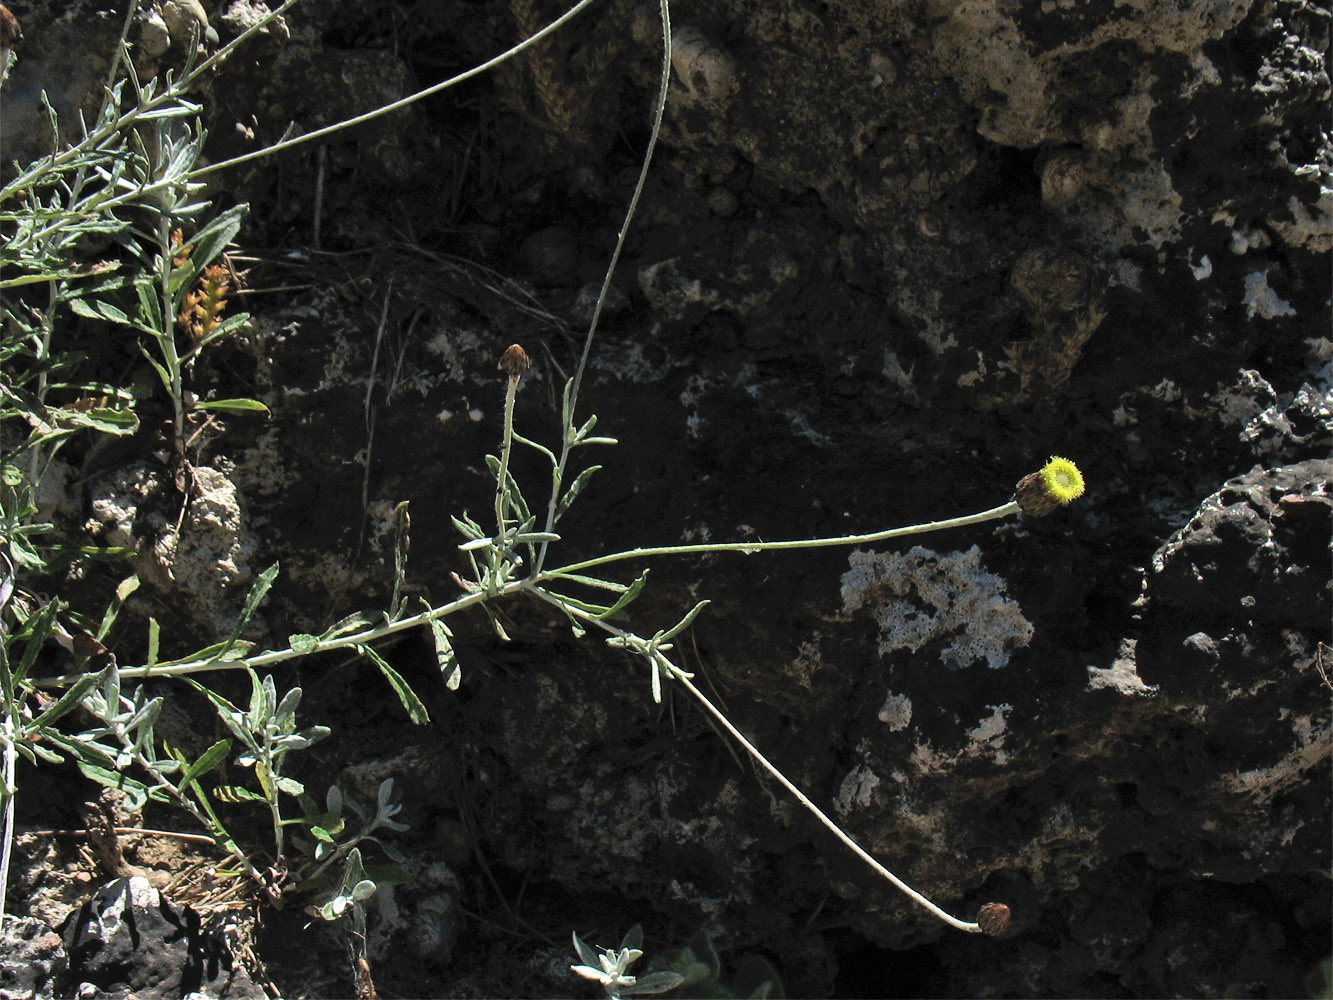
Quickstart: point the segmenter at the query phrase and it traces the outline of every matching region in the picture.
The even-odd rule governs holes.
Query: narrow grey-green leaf
[[[546,589],[546,593],[566,606],[582,611],[594,617],[602,617],[610,610],[610,606],[597,604],[583,601]]]
[[[658,643],[672,638],[690,625],[702,609],[711,602],[708,600],[703,600],[698,603],[679,623],[670,629],[654,637]]]
[[[548,575],[552,578],[565,579],[588,586],[612,591],[618,594],[626,591],[628,586],[619,583],[581,574],[553,571]]]
[[[236,642],[255,611],[266,595],[279,573],[279,564],[275,563],[261,572],[247,595],[241,612],[229,636],[218,653],[212,657],[213,661],[221,660]]]
[[[454,649],[450,640],[451,634],[443,621],[437,618],[431,618],[430,625],[439,668],[449,690],[457,690],[461,682],[461,668]]]
[[[266,405],[256,400],[245,398],[228,399],[197,402],[194,407],[198,410],[240,413],[252,413],[257,412],[267,414],[271,413]]]
[[[329,640],[374,625],[380,618],[380,612],[359,611],[346,616],[324,631],[318,638],[322,640]]]
[[[357,649],[377,666],[387,679],[407,711],[410,719],[416,724],[423,725],[429,722],[429,715],[424,705],[397,671],[369,646],[358,644]]]
[[[598,616],[602,620],[608,619],[616,615],[635,599],[645,586],[649,571],[645,569],[642,573],[617,600],[610,608]]]
[[[596,472],[603,467],[595,465],[584,469],[578,474],[559,502],[555,512],[554,519],[556,523],[565,514]]]
[[[183,793],[188,789],[189,785],[197,780],[202,775],[207,773],[225,758],[230,749],[231,741],[227,739],[222,739],[210,746],[194,763],[189,766],[181,780],[179,790]]]
[[[296,653],[303,655],[313,652],[319,644],[319,640],[316,636],[308,634],[293,634],[288,639],[289,647]]]
[[[479,539],[487,536],[484,530],[474,521],[465,515],[461,518],[451,515],[450,519],[458,531],[468,539]]]

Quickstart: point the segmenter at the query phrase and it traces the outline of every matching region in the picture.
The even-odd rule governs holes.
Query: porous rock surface
[[[308,681],[303,710],[340,714],[316,757],[325,768],[392,760],[414,830],[400,844],[425,863],[463,836],[513,886],[540,885],[556,922],[680,935],[704,925],[721,948],[767,954],[792,995],[1302,996],[1330,946],[1330,688],[1329,683],[1330,279],[1329,13],[1306,0],[1188,0],[1175,4],[954,0],[837,4],[706,0],[675,10],[673,78],[658,155],[594,345],[582,402],[621,443],[594,456],[604,467],[560,527],[569,559],[642,544],[838,536],[993,507],[1052,453],[1078,461],[1090,489],[1068,510],[875,546],[656,561],[631,621],[649,636],[705,597],[713,600],[677,652],[750,737],[885,864],[948,909],[968,917],[992,899],[1012,907],[1012,929],[999,941],[948,931],[875,877],[725,746],[681,695],[662,713],[649,701],[647,666],[570,637],[566,623],[535,606],[508,606],[503,644],[482,617],[457,629],[465,683],[457,696],[443,690],[427,641],[393,652],[436,720],[412,732],[373,671]],[[230,456],[251,566],[283,564],[265,619],[272,644],[385,601],[392,585],[394,503],[412,501],[411,579],[426,599],[449,600],[465,567],[448,515],[488,510],[494,491],[481,458],[499,439],[500,352],[517,340],[536,361],[518,396],[521,433],[552,443],[562,387],[634,181],[657,71],[656,10],[594,7],[534,59],[373,124],[218,178],[220,195],[255,207],[241,244],[258,257],[254,282],[288,290],[249,301],[250,329],[204,359],[193,378],[225,395],[256,394],[274,411],[271,423],[232,419],[214,448]],[[347,3],[297,6],[287,30],[222,70],[204,95],[217,160],[274,140],[292,119],[306,131],[470,67],[517,40],[509,4]],[[406,996],[468,982],[466,923],[435,956],[394,946],[370,955],[378,983]],[[65,46],[63,3],[32,3],[27,48],[4,91],[7,116],[41,83],[78,106],[81,77],[38,81],[45,22]],[[539,497],[548,472],[520,449],[515,474]],[[273,953],[275,977],[303,975],[299,955]],[[463,879],[481,901],[499,884],[480,875]]]

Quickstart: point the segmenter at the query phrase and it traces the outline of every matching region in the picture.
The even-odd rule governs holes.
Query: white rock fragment
[[[980,549],[976,545],[964,552],[941,554],[917,545],[905,553],[874,553],[857,550],[849,556],[849,569],[842,577],[841,594],[846,615],[868,606],[880,629],[879,652],[881,656],[903,648],[913,653],[930,643],[945,642],[938,655],[947,666],[964,667],[983,659],[993,670],[1005,666],[1013,649],[1030,643],[1034,630],[1016,602],[1006,596],[1005,579],[982,568]]]

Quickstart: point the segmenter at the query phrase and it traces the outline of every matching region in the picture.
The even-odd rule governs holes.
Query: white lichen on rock
[[[910,723],[912,716],[912,705],[911,700],[906,694],[896,694],[890,691],[887,696],[877,715],[878,720],[887,725],[890,731],[899,731],[905,729]]]
[[[982,568],[980,549],[976,545],[964,552],[941,554],[917,545],[905,553],[874,553],[857,550],[849,556],[849,569],[840,580],[844,615],[868,606],[880,629],[878,651],[882,657],[902,648],[913,653],[931,643],[944,643],[938,655],[950,667],[964,667],[983,659],[993,670],[1005,666],[1013,649],[1029,644],[1034,631],[1017,602],[1006,596],[1005,579]]]
[[[1276,294],[1268,283],[1268,270],[1264,269],[1250,272],[1243,278],[1245,291],[1243,303],[1246,307],[1248,318],[1252,320],[1256,318],[1267,319],[1295,315],[1296,311],[1289,303]]]

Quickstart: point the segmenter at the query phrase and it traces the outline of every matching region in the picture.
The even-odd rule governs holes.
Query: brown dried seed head
[[[9,49],[24,38],[18,20],[4,5],[0,3],[0,48]]]
[[[1009,923],[1010,917],[1010,909],[1006,904],[992,902],[983,905],[978,912],[977,923],[984,934],[991,936],[999,936],[1004,933]]]
[[[1036,517],[1046,516],[1058,509],[1061,504],[1047,490],[1039,472],[1027,475],[1018,482],[1015,489],[1015,498],[1021,510],[1029,516]]]
[[[512,377],[516,377],[528,370],[531,364],[530,358],[521,346],[517,344],[513,344],[506,349],[499,362],[499,367]]]

